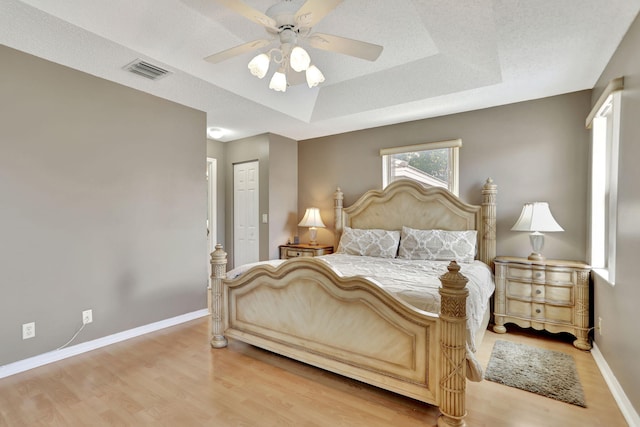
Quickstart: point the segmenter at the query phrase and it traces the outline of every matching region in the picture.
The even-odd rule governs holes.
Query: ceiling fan
[[[313,87],[324,81],[324,77],[318,68],[312,64],[310,56],[299,43],[302,41],[314,48],[347,55],[375,62],[384,48],[379,45],[323,33],[311,33],[311,28],[336,7],[343,0],[283,0],[272,6],[263,13],[247,5],[240,0],[214,0],[265,28],[270,37],[249,42],[214,54],[203,59],[215,64],[248,52],[264,48],[274,42],[279,42],[279,47],[275,47],[254,57],[248,64],[251,73],[259,78],[264,78],[272,60],[278,67],[271,80],[269,87],[277,91],[286,91],[286,87],[304,82],[303,73],[309,87]]]

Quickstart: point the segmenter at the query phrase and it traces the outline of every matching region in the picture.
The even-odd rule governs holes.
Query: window
[[[462,144],[460,139],[428,143],[409,146],[380,149],[383,163],[383,188],[397,179],[412,179],[433,186],[437,186],[446,188],[458,196],[458,166],[459,148]]]
[[[621,100],[622,79],[616,79],[609,84],[587,119],[587,127],[592,127],[591,174],[591,186],[590,263],[598,274],[602,276],[611,284],[615,284],[616,244],[617,192],[618,182],[618,154]]]

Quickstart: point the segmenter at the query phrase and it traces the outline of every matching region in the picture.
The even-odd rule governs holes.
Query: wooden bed
[[[255,266],[234,280],[226,280],[226,254],[219,244],[211,255],[212,271],[211,301],[212,307],[212,348],[224,348],[230,337],[321,368],[437,406],[441,410],[438,426],[464,426],[466,377],[466,278],[459,273],[459,266],[453,261],[448,268],[449,272],[440,277],[441,313],[433,314],[419,310],[400,300],[363,277],[338,277],[325,263],[313,258],[295,258],[284,262],[276,268],[269,266]],[[420,229],[477,230],[478,244],[477,258],[490,266],[495,255],[496,187],[489,178],[482,189],[483,203],[476,206],[464,203],[445,189],[424,186],[409,180],[396,181],[383,190],[367,192],[349,208],[342,207],[343,196],[339,189],[334,196],[337,242],[344,228],[400,230],[404,226]]]

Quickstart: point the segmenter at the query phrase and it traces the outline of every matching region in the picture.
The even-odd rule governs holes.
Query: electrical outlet
[[[92,323],[93,319],[92,314],[92,310],[90,309],[82,312],[82,318],[83,324],[85,324]]]
[[[22,330],[23,340],[35,337],[35,322],[31,322],[22,325]]]
[[[601,336],[603,332],[602,331],[602,318],[600,317],[598,317],[598,324],[597,328],[600,336]]]

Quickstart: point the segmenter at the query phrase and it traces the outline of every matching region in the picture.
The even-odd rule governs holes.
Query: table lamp
[[[541,253],[544,243],[544,236],[543,232],[555,232],[564,231],[562,227],[556,222],[551,213],[547,202],[534,202],[532,203],[526,203],[523,208],[520,217],[511,229],[513,231],[524,231],[531,232],[530,236],[530,240],[533,252],[528,257],[529,260],[544,261],[545,257]]]
[[[310,236],[310,240],[309,245],[316,245],[318,244],[316,240],[317,234],[317,227],[325,227],[320,215],[319,209],[314,207],[310,207],[312,208],[307,208],[304,216],[302,220],[298,225],[302,227],[309,227]]]

